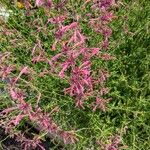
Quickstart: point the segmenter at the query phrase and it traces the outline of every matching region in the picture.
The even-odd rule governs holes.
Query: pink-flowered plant
[[[110,140],[110,143],[105,145],[105,150],[119,150],[120,149],[121,141],[121,137],[119,135],[115,135],[117,136],[113,136]]]
[[[64,22],[68,19],[69,15],[65,13],[64,15],[58,15],[49,19],[47,23],[55,25],[55,33],[54,31],[55,40],[52,46],[52,50],[57,50],[57,45],[59,44],[61,51],[54,56],[50,59],[45,57],[43,49],[37,56],[34,54],[36,50],[37,46],[41,48],[41,43],[36,44],[32,51],[33,58],[32,61],[35,62],[45,61],[49,64],[51,69],[51,73],[57,73],[58,77],[67,79],[69,84],[68,88],[64,89],[65,93],[75,98],[75,102],[77,107],[84,108],[84,101],[88,99],[88,97],[94,97],[96,101],[91,104],[95,104],[93,110],[100,109],[105,112],[106,108],[107,101],[100,97],[108,93],[108,89],[104,87],[104,83],[109,76],[109,73],[104,69],[100,69],[99,74],[96,78],[92,70],[92,57],[98,57],[102,60],[106,61],[115,59],[116,58],[107,53],[102,50],[109,50],[109,39],[112,34],[112,30],[109,26],[109,23],[117,17],[114,14],[111,10],[111,7],[115,6],[115,0],[94,0],[91,9],[96,8],[94,11],[97,11],[97,15],[94,19],[92,16],[92,12],[90,13],[89,18],[89,24],[95,32],[102,35],[103,39],[99,47],[91,47],[93,48],[87,46],[86,42],[88,38],[82,32],[82,30],[78,21],[80,17],[76,17],[77,22],[76,20],[66,25]],[[96,85],[100,85],[99,90],[95,90]],[[84,3],[84,7],[85,5],[91,1],[88,1]],[[95,91],[100,91],[98,92]]]
[[[35,4],[37,5],[35,6],[42,6],[45,2],[45,0],[36,0]]]
[[[37,7],[44,6],[44,5],[50,7],[52,6],[52,1],[50,0],[36,0],[35,3],[35,4]]]
[[[2,79],[3,80],[7,78],[8,76],[8,75],[12,74],[11,73],[14,69],[14,67],[10,65],[8,66],[0,66],[0,75]]]
[[[76,107],[83,108],[87,107],[86,100],[90,99],[94,101],[90,105],[93,111],[100,110],[104,112],[107,110],[107,103],[112,99],[103,97],[109,93],[109,89],[104,85],[110,75],[108,71],[101,67],[94,69],[93,58],[97,58],[103,61],[114,60],[115,58],[108,53],[110,41],[110,37],[114,33],[109,25],[112,20],[116,18],[111,8],[116,5],[115,0],[87,0],[83,5],[83,9],[87,3],[91,3],[91,12],[86,15],[88,19],[88,24],[92,29],[93,31],[102,36],[102,40],[97,47],[93,46],[89,47],[88,41],[93,39],[84,32],[82,25],[82,19],[78,13],[74,17],[70,16],[69,12],[64,8],[62,13],[60,9],[64,7],[66,1],[62,1],[57,4],[53,3],[52,0],[35,0],[35,6],[40,7],[44,7],[46,13],[49,9],[53,9],[59,13],[55,16],[50,14],[45,26],[52,25],[54,37],[53,38],[54,42],[49,46],[55,54],[54,56],[47,55],[44,45],[38,36],[35,45],[31,50],[31,61],[35,66],[35,63],[43,62],[49,65],[49,70],[45,70],[38,75],[42,78],[45,74],[49,75],[57,75],[61,80],[65,79],[68,83],[68,87],[64,89],[64,93],[69,95],[74,98]],[[15,129],[24,119],[32,123],[39,129],[40,133],[44,133],[52,138],[57,138],[65,144],[72,144],[78,141],[74,131],[65,131],[53,121],[52,113],[58,109],[53,110],[49,113],[43,111],[39,105],[38,106],[41,94],[35,100],[37,103],[36,107],[27,100],[26,93],[26,89],[21,89],[19,85],[22,77],[29,75],[33,75],[30,67],[26,65],[18,69],[13,65],[8,65],[6,60],[10,54],[8,53],[1,54],[0,52],[0,78],[3,80],[8,79],[11,81],[7,83],[7,88],[12,104],[13,105],[3,110],[0,114],[4,119],[0,122],[0,126],[5,128],[6,132],[15,137],[21,143],[25,150],[36,149],[37,147],[43,150],[45,149],[42,145],[40,136],[35,136],[32,138],[28,138],[21,132],[16,133]],[[116,137],[106,146],[106,150],[117,150],[119,146],[120,140]],[[41,30],[41,27],[37,27],[37,33],[39,34]],[[27,9],[30,9],[29,3],[25,3]],[[17,75],[13,75],[13,71],[16,72]],[[48,30],[47,32],[52,32]]]
[[[120,135],[114,135],[109,138],[107,143],[102,143],[104,142],[100,140],[96,142],[98,143],[96,144],[100,145],[101,149],[104,150],[119,150],[126,149],[129,147],[127,146],[122,144],[122,140]]]

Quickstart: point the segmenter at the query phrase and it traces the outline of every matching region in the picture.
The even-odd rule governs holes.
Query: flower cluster
[[[95,97],[96,101],[92,104],[94,112],[98,108],[105,112],[106,108],[106,104],[109,100],[105,100],[100,96],[107,94],[109,90],[104,86],[104,81],[109,77],[109,73],[106,70],[102,69],[99,72],[99,77],[97,78],[93,75],[92,66],[92,57],[98,57],[102,60],[111,60],[115,58],[109,54],[102,51],[109,49],[109,39],[112,34],[112,31],[108,24],[116,17],[111,10],[111,7],[115,5],[115,1],[111,0],[94,0],[93,4],[91,7],[92,10],[94,7],[97,12],[98,16],[97,18],[89,18],[89,24],[95,32],[102,35],[103,39],[100,47],[88,47],[86,42],[88,38],[82,33],[82,29],[78,21],[80,16],[76,15],[76,21],[66,24],[65,21],[71,16],[65,15],[67,14],[62,15],[58,15],[49,19],[48,18],[48,23],[54,25],[55,29],[54,35],[56,39],[52,45],[52,50],[57,51],[55,50],[60,49],[60,52],[58,53],[50,59],[41,56],[41,54],[38,55],[38,61],[43,60],[49,63],[51,69],[51,73],[56,73],[61,78],[67,79],[69,84],[68,88],[64,89],[65,93],[66,93],[75,98],[75,102],[77,107],[84,108],[84,100],[88,99],[89,96]],[[100,89],[96,93],[95,86],[100,85]],[[35,59],[35,57],[32,58]]]
[[[41,7],[54,9],[58,16],[53,16],[47,20],[47,22],[44,27],[50,24],[54,27],[53,31],[54,37],[54,42],[51,46],[51,50],[55,51],[56,55],[49,57],[43,47],[41,39],[37,39],[37,42],[31,51],[32,58],[31,60],[33,64],[41,62],[46,62],[50,66],[50,70],[45,70],[38,76],[43,76],[46,74],[57,75],[60,79],[64,79],[68,81],[68,87],[64,89],[64,93],[69,95],[74,98],[76,107],[83,108],[85,107],[85,100],[91,99],[94,100],[91,104],[93,112],[99,109],[105,112],[107,109],[107,104],[110,100],[110,98],[106,99],[104,97],[110,90],[105,86],[105,83],[109,75],[108,71],[103,68],[99,68],[95,71],[93,71],[93,58],[97,57],[102,60],[111,60],[115,58],[105,51],[109,49],[109,41],[112,34],[112,30],[109,26],[110,22],[116,17],[111,10],[112,7],[116,5],[115,0],[93,0],[92,2],[88,0],[84,3],[84,8],[89,3],[91,3],[91,13],[87,14],[88,18],[88,25],[98,34],[102,35],[102,40],[99,47],[90,47],[87,42],[90,38],[83,32],[82,25],[82,21],[79,14],[75,14],[75,16],[71,16],[67,13],[67,9],[63,9],[63,14],[60,10],[66,3],[63,1],[57,4],[53,3],[52,0],[35,0],[35,7]],[[25,149],[34,149],[37,147],[44,150],[42,146],[40,136],[35,136],[29,139],[21,132],[16,133],[14,130],[20,124],[22,120],[27,120],[35,125],[40,131],[45,133],[52,138],[57,138],[61,140],[66,144],[71,143],[75,143],[77,139],[73,131],[64,131],[54,122],[50,113],[44,113],[38,104],[41,95],[39,94],[36,107],[30,104],[23,89],[18,86],[23,75],[31,78],[33,71],[29,66],[25,66],[18,68],[17,66],[7,63],[10,53],[0,53],[0,77],[3,81],[8,80],[7,87],[12,102],[12,106],[3,110],[0,114],[2,118],[0,121],[0,126],[5,128],[6,132],[13,136],[22,143]],[[117,140],[113,140],[111,145],[107,147],[108,150],[117,148],[118,144]],[[30,1],[26,1],[25,6],[29,12],[31,6]],[[39,34],[41,28],[37,27]],[[17,75],[13,75],[14,71]]]
[[[96,142],[98,143],[96,144],[100,145],[101,149],[104,150],[117,150],[126,149],[129,147],[127,146],[122,144],[122,140],[120,135],[113,135],[108,139],[107,143],[102,143],[104,142],[100,140]]]
[[[14,132],[15,128],[19,125],[22,120],[28,120],[28,122],[34,123],[36,128],[37,126],[40,130],[40,132],[44,132],[50,136],[52,138],[58,138],[59,140],[63,140],[65,144],[72,143],[76,142],[77,139],[74,134],[73,131],[65,131],[60,128],[53,120],[51,116],[47,113],[44,113],[39,106],[34,107],[29,103],[26,100],[26,96],[25,94],[18,86],[21,77],[24,73],[24,75],[31,74],[31,72],[30,68],[26,66],[20,68],[19,73],[16,77],[12,77],[12,71],[16,70],[18,69],[14,66],[7,66],[6,61],[5,61],[10,55],[7,56],[6,53],[2,54],[1,55],[1,64],[0,77],[1,77],[3,81],[7,79],[11,80],[7,83],[7,87],[10,97],[12,101],[12,106],[3,110],[0,114],[2,118],[0,121],[0,125],[1,127],[5,127],[5,131],[11,135],[11,136],[15,136],[17,140],[23,143],[24,148],[28,150],[32,148],[39,147],[42,149],[45,149],[39,144],[41,143],[40,138],[38,138],[34,137],[33,139],[29,139],[24,136],[22,135],[24,134]],[[51,112],[50,114],[53,112],[57,111],[55,107]]]
[[[50,0],[36,0],[35,3],[36,6],[38,7],[42,6],[46,6],[51,7],[52,5],[52,1]]]

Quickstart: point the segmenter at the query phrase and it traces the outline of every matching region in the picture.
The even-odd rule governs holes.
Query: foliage
[[[150,56],[149,51],[149,23],[148,21],[150,8],[148,1],[117,1],[115,4],[113,0],[91,1],[59,1],[45,1],[27,2],[23,3],[21,8],[14,4],[10,5],[7,1],[4,1],[8,9],[12,9],[13,13],[7,22],[1,22],[0,71],[1,78],[0,85],[0,100],[1,118],[0,123],[11,136],[15,136],[16,140],[21,141],[26,149],[33,149],[37,146],[42,149],[42,141],[46,136],[50,136],[53,140],[62,143],[64,141],[64,149],[75,149],[79,150],[84,149],[119,149],[124,148],[134,150],[146,150],[150,149],[149,140],[150,142],[150,125],[149,121],[150,117],[150,104],[149,99],[150,87],[149,62]],[[29,131],[25,127],[25,122],[31,122],[32,126],[36,127],[40,127],[40,133],[30,133],[30,137],[27,137]],[[24,133],[20,128],[24,128]]]

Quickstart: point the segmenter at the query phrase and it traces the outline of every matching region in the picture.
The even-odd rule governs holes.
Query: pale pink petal
[[[19,97],[17,97],[17,92],[12,89],[10,89],[10,95],[13,100],[15,100]]]
[[[45,0],[36,0],[36,2],[35,3],[37,7],[38,5],[38,7],[43,5],[45,2]]]

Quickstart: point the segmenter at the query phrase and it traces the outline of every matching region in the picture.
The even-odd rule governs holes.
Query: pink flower
[[[74,133],[73,133],[66,131],[62,131],[61,135],[65,144],[71,143],[75,143],[78,139],[75,137]]]
[[[48,60],[43,56],[39,55],[38,56],[34,56],[32,59],[32,62],[35,63],[40,62],[44,62]]]
[[[39,149],[40,147],[40,150],[45,150],[45,149],[41,144],[41,142],[40,137],[36,136],[33,137],[33,139],[27,139],[24,135],[20,133],[19,135],[15,135],[18,137],[16,137],[17,141],[22,143],[22,146],[24,150],[37,149],[35,148]]]
[[[108,71],[104,70],[100,70],[100,78],[97,80],[101,83],[103,83],[105,80],[106,82],[106,80],[109,76],[109,75]]]
[[[80,46],[84,43],[85,43],[86,36],[85,38],[85,36],[81,34],[79,30],[75,30],[74,33],[74,34],[70,39],[68,43],[68,44],[72,42],[74,43],[73,49]]]
[[[107,53],[104,54],[101,54],[100,56],[102,60],[112,60],[116,58]]]
[[[66,32],[67,31],[72,29],[76,29],[78,27],[78,23],[76,22],[72,22],[72,23],[66,26],[65,27]]]
[[[101,20],[106,23],[108,23],[112,21],[115,17],[113,13],[114,12],[109,12],[105,11],[107,12],[103,12],[105,13],[101,16]]]
[[[28,74],[30,71],[28,67],[29,66],[24,66],[26,67],[21,68],[21,70],[18,76],[14,78],[13,79],[12,84],[15,84],[20,78],[23,74]]]
[[[60,59],[63,54],[61,53],[59,53],[57,54],[49,60],[48,59],[48,63],[52,69],[52,70],[56,68],[55,67],[54,62],[55,64],[58,60],[59,59]]]
[[[26,66],[22,68],[20,72],[20,74],[28,74],[29,72],[28,66]]]
[[[70,24],[65,26],[61,26],[57,31],[55,34],[55,36],[57,39],[61,39],[67,31],[72,30],[77,28],[78,24],[77,22],[74,22]]]
[[[63,36],[65,32],[65,29],[58,29],[56,33],[55,31],[55,35],[56,39],[59,39],[60,40]],[[53,47],[54,47],[54,46],[53,45]]]
[[[42,115],[41,119],[40,117],[39,119],[40,127],[44,127],[42,128],[47,129],[49,128],[51,124],[51,120],[49,119],[48,115]]]
[[[51,7],[52,7],[52,0],[47,0],[46,6]]]
[[[99,3],[99,7],[104,10],[108,9],[109,8],[115,4],[115,0],[101,0]]]
[[[124,149],[125,147],[125,149],[128,147],[124,146],[120,146],[121,144],[121,137],[118,135],[116,135],[112,137],[111,136],[110,143],[105,145],[104,144],[105,150],[119,150],[123,148]]]
[[[14,70],[14,67],[9,65],[10,66],[2,66],[2,68],[0,72],[0,76],[2,77],[2,80],[6,79],[10,73]]]
[[[109,88],[103,88],[105,87],[101,88],[100,93],[101,97],[103,95],[105,95],[109,92]]]
[[[112,29],[107,27],[103,27],[105,28],[102,28],[102,33],[105,39],[110,37],[112,34]]]
[[[10,95],[13,100],[17,100],[18,96],[17,97],[17,92],[12,89],[10,89]]]
[[[13,100],[19,100],[17,99],[21,100],[25,98],[24,97],[23,92],[16,89],[12,89],[11,87],[10,91],[10,95]]]
[[[108,100],[105,100],[101,98],[96,97],[96,100],[95,105],[93,109],[93,111],[96,111],[97,107],[98,108],[103,111],[105,112],[107,108],[106,105],[108,102]]]
[[[0,111],[0,114],[5,114],[6,115],[13,111],[17,109],[17,107],[11,107],[9,108],[4,109],[1,113]]]
[[[10,124],[11,123],[13,123],[15,127],[16,126],[17,126],[24,117],[28,115],[23,115],[19,114],[19,115],[14,118],[16,119],[11,120]]]
[[[92,84],[92,78],[90,76],[90,71],[91,65],[90,61],[86,61],[82,63],[79,67],[75,67],[72,71],[70,81],[70,87],[66,89],[65,88],[65,92],[76,98],[76,106],[83,108],[83,101],[85,96],[85,92],[88,91],[92,90],[93,89]]]
[[[84,109],[83,103],[85,102],[79,98],[79,99],[76,100],[76,107]]]
[[[92,56],[97,55],[99,53],[100,49],[101,48],[91,48],[92,54]]]
[[[21,100],[19,105],[18,103],[18,108],[24,112],[26,114],[27,114],[32,111],[32,109],[31,105],[27,103],[23,100]]]
[[[48,19],[48,23],[51,22],[49,23],[56,24],[61,23],[66,19],[66,15],[60,15],[62,16],[57,16],[53,18]]]
[[[75,61],[73,57],[71,55],[70,58],[63,63],[61,65],[62,69],[59,73],[59,77],[63,78],[64,77],[64,73],[67,69],[75,64]]]
[[[69,62],[66,62],[62,64],[62,68],[63,67],[61,71],[59,73],[59,77],[62,78],[65,76],[64,72],[69,68],[70,64]]]
[[[103,41],[102,42],[102,47],[103,49],[107,50],[109,46],[109,42],[107,38]]]
[[[38,5],[38,7],[43,5],[45,2],[45,0],[36,0],[35,3],[37,7]]]

